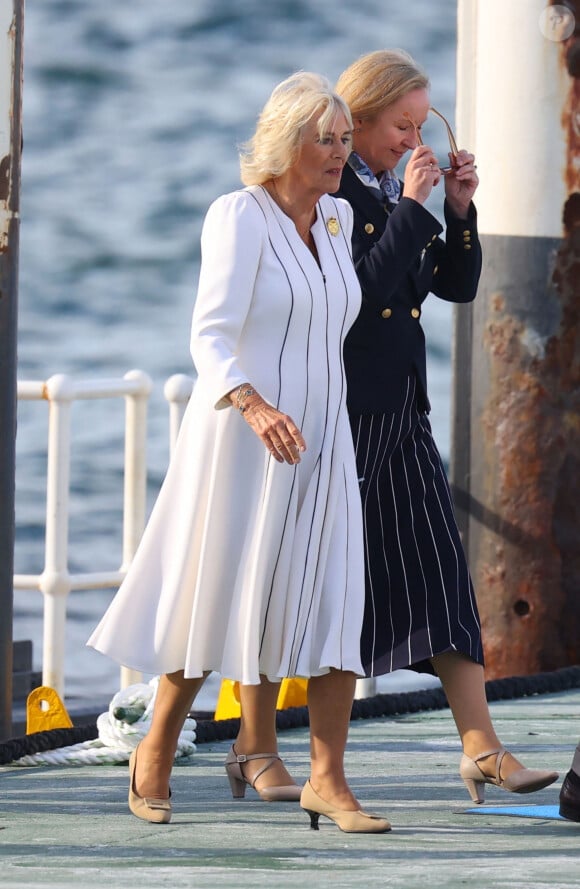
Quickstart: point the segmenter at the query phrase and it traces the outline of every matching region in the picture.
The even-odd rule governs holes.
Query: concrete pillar
[[[532,673],[580,663],[580,102],[580,0],[556,4],[536,0],[458,0],[458,143],[475,151],[481,183],[476,199],[485,262],[478,297],[471,308],[458,307],[455,314],[451,481],[481,612],[488,678]]]

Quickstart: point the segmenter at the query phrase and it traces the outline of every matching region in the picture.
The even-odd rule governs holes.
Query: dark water
[[[206,207],[217,195],[239,185],[236,145],[251,136],[258,111],[276,83],[298,68],[318,71],[335,80],[345,66],[365,52],[384,47],[404,47],[425,67],[431,78],[433,103],[453,119],[455,91],[456,0],[357,0],[357,4],[334,0],[162,0],[28,0],[25,18],[24,134],[20,282],[19,380],[45,379],[58,372],[90,379],[121,376],[133,367],[146,371],[155,383],[150,410],[148,451],[150,470],[149,503],[153,501],[168,459],[167,409],[162,394],[165,378],[176,372],[192,373],[188,349],[189,326],[198,272],[200,227]],[[70,571],[116,570],[121,561],[123,402],[112,400],[74,404],[71,484]],[[17,448],[17,515],[16,572],[40,573],[43,565],[47,410],[45,403],[20,402]],[[67,632],[67,694],[103,696],[118,689],[118,668],[84,646],[87,636],[112,595],[109,591],[72,593]],[[423,316],[428,338],[434,430],[444,457],[449,448],[450,308],[434,299]],[[37,667],[42,655],[42,598],[39,592],[15,593],[15,638],[33,638]],[[440,194],[429,206],[439,216]]]

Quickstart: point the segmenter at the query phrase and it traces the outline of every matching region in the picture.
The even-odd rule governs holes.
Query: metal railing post
[[[70,463],[70,422],[71,402],[75,394],[71,379],[64,375],[55,375],[48,380],[45,387],[49,405],[49,422],[47,468],[46,536],[45,567],[40,579],[40,589],[44,596],[43,661],[43,684],[56,690],[60,696],[64,696],[64,664],[66,621],[66,600],[71,588],[68,566],[68,530]]]
[[[138,382],[139,389],[126,395],[125,434],[124,512],[123,531],[123,559],[121,571],[126,571],[135,553],[145,527],[147,469],[146,462],[146,432],[148,401],[152,388],[152,382],[148,375],[141,371],[133,370],[124,375],[124,379]]]
[[[146,433],[148,398],[152,389],[152,382],[148,375],[141,371],[133,370],[124,375],[124,379],[136,381],[140,387],[135,391],[126,395],[124,499],[123,544],[123,559],[121,571],[125,573],[135,554],[145,526],[147,469],[146,462]],[[120,682],[122,689],[141,681],[142,673],[122,666]]]
[[[169,426],[170,454],[173,454],[173,452],[183,417],[188,402],[192,392],[194,382],[192,378],[183,374],[175,374],[166,381],[164,388],[164,395],[169,404]]]

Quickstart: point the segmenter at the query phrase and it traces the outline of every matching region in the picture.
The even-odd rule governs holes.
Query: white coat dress
[[[246,684],[258,684],[262,673],[274,682],[284,677],[323,675],[332,667],[361,674],[360,640],[364,603],[364,574],[361,509],[352,438],[348,422],[342,349],[344,339],[360,308],[360,289],[351,258],[352,211],[346,202],[324,195],[317,204],[317,217],[312,229],[320,265],[298,235],[294,225],[262,187],[251,187],[219,197],[208,210],[201,237],[202,263],[192,326],[191,351],[198,375],[169,468],[137,552],[126,577],[88,644],[126,666],[155,675],[182,670],[188,678],[213,670]],[[239,412],[231,406],[225,394],[248,380],[271,405],[290,415],[303,434],[307,447],[297,466],[276,462]]]

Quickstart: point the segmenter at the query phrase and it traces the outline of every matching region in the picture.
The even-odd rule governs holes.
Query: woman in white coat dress
[[[359,646],[364,602],[364,578],[361,513],[353,446],[346,410],[342,346],[360,305],[360,290],[351,258],[352,213],[346,202],[332,198],[350,149],[352,128],[349,111],[323,77],[302,72],[281,83],[272,93],[240,162],[245,189],[218,198],[208,210],[202,233],[202,264],[192,327],[191,349],[198,376],[167,475],[130,571],[88,644],[126,665],[161,676],[150,730],[130,759],[129,806],[143,820],[167,822],[171,815],[169,780],[179,734],[194,697],[211,670],[241,682],[242,726],[226,765],[234,796],[242,796],[249,783],[266,799],[300,799],[315,828],[322,813],[347,832],[383,832],[391,826],[384,820],[362,812],[345,779],[343,759],[356,676],[362,674]],[[310,677],[308,695],[311,741],[311,775],[301,794],[276,754],[275,707],[280,679],[289,676]]]

